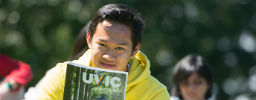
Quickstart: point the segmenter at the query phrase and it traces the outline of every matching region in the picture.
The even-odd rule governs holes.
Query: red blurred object
[[[3,55],[0,54],[0,77],[4,78],[4,81],[8,82],[13,81],[20,84],[21,86],[19,87],[21,87],[27,84],[32,78],[33,77],[32,72],[30,68],[30,65],[27,64],[21,61],[15,60],[7,56]]]

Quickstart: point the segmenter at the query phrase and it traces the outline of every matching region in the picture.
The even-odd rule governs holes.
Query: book
[[[67,65],[65,83],[63,98],[65,100],[123,100],[125,99],[126,89],[127,82],[128,72],[117,71],[98,68],[91,67],[78,64],[77,64],[73,62],[68,62]]]

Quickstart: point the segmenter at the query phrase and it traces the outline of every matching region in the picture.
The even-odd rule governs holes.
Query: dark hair
[[[172,77],[174,84],[174,88],[172,90],[172,95],[176,96],[182,99],[184,99],[183,98],[180,92],[179,85],[182,81],[186,80],[191,76],[193,72],[195,72],[201,77],[205,79],[209,87],[205,95],[205,99],[209,99],[212,95],[213,82],[213,78],[212,71],[205,59],[199,55],[195,54],[190,54],[186,56],[181,60],[177,63],[173,71],[173,77]]]
[[[91,39],[92,38],[95,32],[97,26],[99,22],[101,22],[105,20],[117,22],[123,24],[127,26],[131,29],[132,34],[133,50],[134,50],[137,44],[142,42],[142,35],[144,28],[144,24],[143,20],[142,20],[140,15],[136,10],[131,8],[126,5],[120,4],[109,4],[102,7],[97,11],[92,20],[91,24],[89,28],[89,34],[91,35]]]
[[[89,47],[88,46],[86,39],[86,35],[88,32],[89,27],[91,22],[89,21],[82,29],[79,33],[77,37],[76,38],[73,51],[71,56],[70,60],[75,60],[82,56]]]

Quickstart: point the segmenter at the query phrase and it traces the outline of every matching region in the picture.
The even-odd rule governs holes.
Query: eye
[[[189,83],[186,81],[182,81],[180,84],[180,85],[187,86]]]
[[[107,45],[102,43],[99,43],[100,46],[107,47]]]
[[[116,50],[125,50],[125,48],[121,47],[117,47]]]
[[[194,84],[198,85],[202,84],[202,80],[199,80],[199,79],[195,81]]]

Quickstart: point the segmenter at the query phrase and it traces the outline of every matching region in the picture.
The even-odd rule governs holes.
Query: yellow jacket
[[[145,55],[141,52],[139,52],[134,56],[136,57],[131,58],[129,62],[130,66],[128,77],[125,100],[169,100],[170,98],[169,94],[165,86],[152,76],[150,74],[150,65],[149,61]],[[33,95],[34,97],[35,95],[34,99],[45,100],[62,100],[63,98],[65,80],[66,66],[67,66],[66,62],[62,63],[58,63],[55,67],[48,71],[46,75],[44,77],[36,86]],[[90,57],[91,53],[89,49],[84,55],[77,60],[73,61],[73,62],[89,66],[91,65]],[[26,93],[25,98],[26,99],[33,94],[29,93]]]

